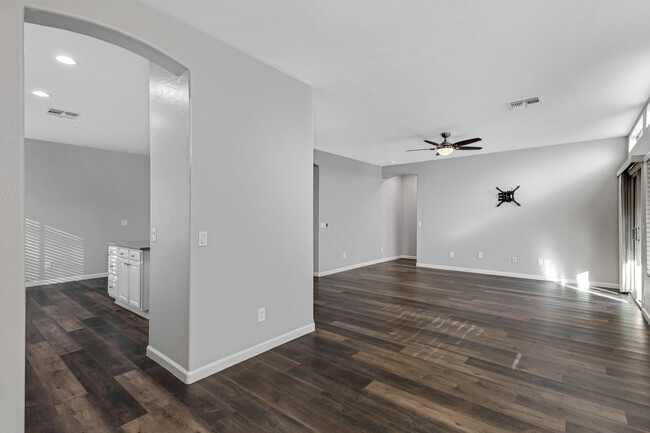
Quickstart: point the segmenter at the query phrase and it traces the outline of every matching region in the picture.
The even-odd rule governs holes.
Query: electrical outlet
[[[342,254],[342,258],[345,259],[346,259],[347,255],[346,252],[343,252]]]
[[[126,227],[124,226],[128,226],[128,220],[121,220],[121,226]]]
[[[479,259],[483,259],[484,256],[482,251],[479,251],[478,253],[478,257]]]
[[[454,258],[455,257],[455,253],[452,251],[449,252],[449,257],[452,258]]]
[[[550,260],[548,259],[543,259],[543,265],[546,266],[550,266]]]
[[[152,228],[151,239],[152,242],[157,242],[157,230],[156,228]]]
[[[262,308],[258,308],[258,323],[265,321],[265,307],[260,307]]]
[[[52,261],[48,260],[46,260],[45,259],[44,264],[45,269],[51,269],[52,267],[52,263],[53,265]]]
[[[383,252],[384,251],[384,247],[383,244],[380,248],[380,251]]]
[[[517,263],[517,258],[516,256],[512,256],[511,260],[513,264],[514,263]]]
[[[422,221],[418,221],[418,227],[422,227]]]
[[[544,264],[544,259],[542,258],[538,258],[537,261],[538,266],[543,266]]]

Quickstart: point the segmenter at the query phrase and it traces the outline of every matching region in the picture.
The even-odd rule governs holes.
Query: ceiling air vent
[[[65,111],[61,116],[62,118],[71,119],[75,119],[79,117],[80,115],[79,113],[69,112],[70,111]]]
[[[524,101],[522,100],[516,100],[518,101],[513,101],[509,102],[509,104],[512,110],[514,110],[524,108]]]
[[[53,108],[49,108],[46,113],[46,114],[59,117],[65,112],[62,110],[57,109]]]
[[[526,98],[524,101],[527,107],[528,106],[536,104],[541,104],[542,102],[542,101],[541,97],[537,96],[536,97]]]
[[[81,115],[78,113],[76,113],[58,109],[54,108],[49,108],[46,112],[45,114],[62,118],[69,119],[76,119]]]
[[[509,102],[509,105],[512,110],[518,110],[516,109],[526,108],[532,105],[537,105],[542,103],[542,99],[539,95],[534,97],[526,98],[527,99],[513,101]]]

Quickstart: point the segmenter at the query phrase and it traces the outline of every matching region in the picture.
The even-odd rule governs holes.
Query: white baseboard
[[[634,295],[630,293],[630,297],[631,296],[638,307],[643,317],[646,321],[649,326],[650,324],[650,314],[648,314],[648,312],[641,304],[636,298]]]
[[[201,367],[188,371],[149,345],[147,348],[147,356],[165,368],[186,384],[190,384],[216,373],[236,364],[258,355],[271,349],[314,331],[315,329],[315,323],[301,327],[248,348],[205,365]]]
[[[320,272],[314,272],[314,277],[321,277],[337,273],[359,268],[372,265],[400,259],[416,259],[416,256],[398,255],[399,256],[394,256],[361,263],[348,266],[331,270]]]
[[[480,269],[476,269],[439,265],[426,264],[418,262],[415,267],[462,272],[508,277],[528,279],[542,281],[560,282],[561,280],[557,278],[540,275],[515,273]],[[619,289],[619,284],[614,283],[596,282],[590,282],[591,287],[592,286],[615,289]],[[570,284],[578,284],[577,280],[573,279],[564,279],[564,282]]]
[[[26,282],[25,287],[33,287],[43,285],[62,283],[64,282],[79,281],[91,279],[107,277],[109,273],[105,272],[106,273],[91,274],[75,276],[57,278],[55,279],[35,281]]]
[[[187,379],[189,372],[184,368],[169,358],[159,351],[154,348],[150,345],[147,345],[147,357],[148,357],[163,367],[184,383],[188,384]]]

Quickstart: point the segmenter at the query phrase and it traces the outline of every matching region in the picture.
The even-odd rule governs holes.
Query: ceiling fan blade
[[[438,149],[430,148],[424,148],[422,149],[410,149],[405,151],[408,152],[417,151],[432,150],[436,150]]]
[[[468,147],[462,147],[455,149],[458,150],[481,150],[482,148],[483,147],[470,146]]]
[[[480,138],[475,138],[471,139],[465,140],[455,143],[455,146],[458,147],[464,146],[468,144],[474,143],[483,140]]]
[[[427,140],[422,140],[427,143],[435,146],[439,146],[439,144],[438,143]]]

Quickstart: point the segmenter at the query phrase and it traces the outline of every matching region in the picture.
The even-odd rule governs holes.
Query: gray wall
[[[189,128],[189,86],[187,74],[179,78],[154,63],[150,63],[150,110],[152,121],[150,125],[151,157],[151,227],[157,230],[156,242],[151,241],[150,262],[150,302],[149,347],[187,370],[189,363],[189,322],[190,246],[190,151]]]
[[[15,1],[2,1],[0,5],[0,86],[0,261],[0,326],[0,409],[0,432],[18,432],[24,431],[25,329],[24,248],[25,244],[24,221],[24,178],[23,81],[23,3]]]
[[[406,181],[400,175],[386,180],[381,177],[382,172],[380,167],[320,151],[314,150],[314,161],[319,167],[319,213],[320,222],[328,222],[328,228],[319,228],[319,272],[325,272],[401,255],[415,255],[415,245],[412,239],[414,231],[412,219],[415,211],[415,195],[412,190],[416,184],[412,178]],[[403,207],[408,204],[413,207],[405,212]],[[405,194],[404,187],[411,190]],[[342,258],[345,251],[347,258]]]
[[[617,201],[616,171],[626,156],[626,142],[623,138],[582,143],[568,144],[527,150],[489,154],[397,166],[384,167],[384,176],[415,172],[418,176],[418,217],[422,224],[418,231],[418,264],[574,280],[578,274],[588,271],[592,282],[618,284]],[[515,197],[523,205],[504,204],[497,209],[496,187],[510,189],[521,185]],[[547,258],[550,262],[548,266],[538,266],[537,258]],[[484,251],[484,259],[478,259],[478,251]],[[511,256],[517,256],[517,263],[512,263]],[[450,258],[449,251],[454,251],[455,258]]]
[[[415,257],[417,254],[417,182],[418,180],[416,175],[402,175],[401,178],[401,189],[400,218],[398,227],[401,231],[399,238],[399,250],[402,255]]]
[[[149,158],[144,156],[28,139],[26,143],[26,282],[67,279],[107,272],[107,241],[124,240],[140,240],[149,238]],[[45,260],[52,261],[52,267],[47,270],[44,266]],[[128,226],[121,226],[121,220],[128,220]]]
[[[261,63],[213,41],[193,37],[191,55],[192,122],[191,219],[192,233],[190,315],[190,368],[224,366],[243,355],[234,355],[242,352],[249,355],[260,348],[276,345],[289,335],[295,337],[313,326],[313,252],[312,248],[313,200],[313,120],[311,88]],[[195,241],[198,231],[209,231],[209,247],[198,248]],[[266,321],[257,323],[257,309],[266,307]]]

